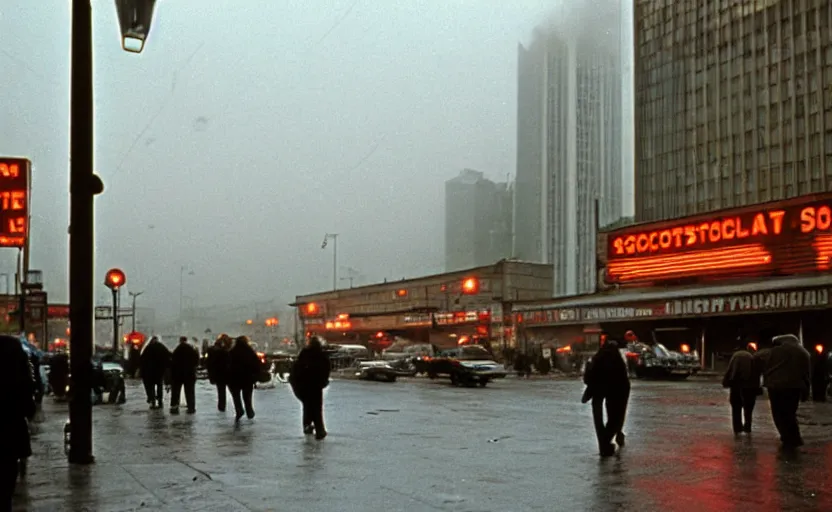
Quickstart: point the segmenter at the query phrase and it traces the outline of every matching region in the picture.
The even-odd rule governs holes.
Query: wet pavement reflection
[[[148,411],[137,385],[130,385],[125,406],[102,406],[95,408],[95,466],[69,469],[63,454],[62,433],[66,405],[47,403],[36,434],[28,481],[20,489],[18,510],[173,510],[470,511],[595,510],[729,511],[832,510],[832,404],[803,404],[801,411],[806,446],[796,452],[781,451],[765,400],[755,410],[755,433],[736,437],[731,433],[727,393],[715,382],[635,382],[627,422],[628,445],[613,458],[598,458],[589,407],[578,402],[583,388],[578,381],[523,381],[507,379],[483,389],[455,389],[440,381],[415,380],[389,384],[335,380],[327,392],[326,414],[331,436],[321,442],[302,435],[298,404],[285,385],[255,392],[256,419],[235,425],[232,412],[218,413],[208,383],[198,385],[198,414],[172,416],[166,411]]]

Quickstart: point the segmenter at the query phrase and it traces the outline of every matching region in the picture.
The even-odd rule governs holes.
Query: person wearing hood
[[[234,341],[234,345],[229,351],[229,384],[235,409],[235,420],[239,421],[245,414],[250,420],[255,417],[252,401],[253,389],[260,371],[260,361],[247,336],[240,336]]]
[[[28,423],[34,416],[36,411],[35,396],[35,385],[28,356],[17,337],[6,335],[0,335],[0,389],[5,390],[0,396],[0,408],[3,412],[0,422],[0,478],[0,507],[4,510],[12,510],[13,498],[21,462],[32,455],[31,442]]]
[[[811,368],[810,355],[795,335],[788,334],[774,337],[772,341],[774,346],[768,350],[760,352],[759,357],[762,363],[763,383],[768,390],[769,398],[773,421],[780,435],[781,441],[784,447],[795,447],[804,445],[797,420],[797,412],[800,402],[808,399],[811,377]]]
[[[614,455],[615,451],[614,440],[619,447],[623,447],[625,439],[622,429],[624,424],[630,391],[630,383],[627,366],[620,352],[616,341],[607,339],[601,345],[598,351],[592,358],[584,375],[584,381],[587,387],[582,401],[587,401],[591,399],[594,425],[598,442],[600,455],[605,457]],[[604,423],[604,409],[606,409],[607,421]]]
[[[311,337],[299,354],[291,370],[289,381],[295,395],[302,404],[303,411],[302,416],[303,433],[307,435],[315,434],[316,439],[321,440],[327,436],[323,416],[323,390],[328,386],[331,369],[329,358],[324,352],[320,340],[316,337]]]
[[[163,407],[164,380],[166,372],[170,365],[171,354],[167,347],[154,335],[143,348],[140,357],[140,372],[147,396],[147,401],[150,405],[151,409],[159,409]]]
[[[744,347],[740,346],[731,357],[728,367],[723,379],[723,387],[730,389],[729,401],[732,411],[732,421],[734,434],[751,433],[752,417],[757,398],[762,392],[760,385],[761,371],[761,365],[759,359],[754,358],[755,347],[750,343]]]

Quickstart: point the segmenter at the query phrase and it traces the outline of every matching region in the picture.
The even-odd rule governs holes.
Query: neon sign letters
[[[29,213],[28,206],[30,163],[27,159],[0,157],[0,247],[15,247],[19,248],[24,246],[28,235],[28,223]]]
[[[809,273],[832,269],[832,193],[802,197],[780,202],[724,211],[718,213],[647,225],[624,228],[608,233],[607,260],[607,282],[621,284],[635,284],[692,278]]]

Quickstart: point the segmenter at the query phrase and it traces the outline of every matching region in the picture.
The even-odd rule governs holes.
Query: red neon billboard
[[[643,284],[694,279],[703,280],[733,277],[754,277],[816,273],[832,270],[832,193],[807,196],[668,221],[626,227],[607,233],[606,281],[617,284]]]
[[[22,158],[16,158],[0,157],[0,247],[13,247],[20,248],[24,247],[28,235],[29,213],[29,207],[30,161]]]

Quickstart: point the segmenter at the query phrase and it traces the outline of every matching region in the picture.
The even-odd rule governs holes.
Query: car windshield
[[[660,344],[655,344],[653,347],[653,351],[656,356],[665,358],[670,357],[670,353],[666,347],[664,345]]]
[[[473,345],[462,347],[460,354],[460,358],[469,359],[490,359],[491,357],[490,353],[484,348],[480,346]]]

